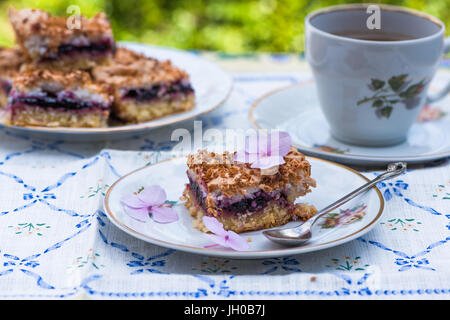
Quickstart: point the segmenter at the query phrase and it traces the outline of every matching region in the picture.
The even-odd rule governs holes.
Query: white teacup
[[[329,7],[309,14],[306,18],[306,56],[315,78],[319,101],[323,112],[329,124],[331,133],[335,138],[346,143],[369,146],[386,146],[403,142],[406,138],[409,129],[417,117],[424,104],[440,99],[450,91],[450,84],[439,93],[433,96],[427,96],[429,84],[435,73],[443,54],[450,51],[450,38],[444,39],[445,27],[441,21],[427,14],[400,7],[383,5],[379,6],[379,29],[369,29],[368,20],[374,12],[366,12],[369,5],[358,4]]]

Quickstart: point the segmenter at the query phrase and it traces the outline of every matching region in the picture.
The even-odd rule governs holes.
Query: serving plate
[[[193,219],[179,199],[187,182],[186,171],[186,157],[179,157],[154,164],[134,171],[116,181],[108,190],[104,200],[104,209],[111,222],[120,229],[137,239],[156,245],[196,254],[237,259],[253,259],[285,256],[309,252],[337,246],[352,240],[364,234],[372,229],[381,216],[384,208],[384,200],[379,190],[375,187],[344,205],[341,209],[334,211],[315,224],[313,231],[313,237],[309,243],[299,247],[284,247],[265,238],[260,231],[242,233],[241,236],[249,240],[249,249],[245,251],[235,251],[231,249],[219,246],[210,247],[211,240],[192,226]],[[322,208],[368,181],[368,179],[354,170],[339,164],[311,157],[307,157],[312,169],[312,176],[317,182],[317,186],[312,192],[298,200],[315,205],[318,210]],[[167,200],[177,202],[174,206],[178,213],[179,218],[176,222],[165,224],[158,223],[154,221],[142,222],[134,219],[125,213],[120,200],[123,196],[138,191],[141,187],[159,184],[167,192]],[[285,227],[298,225],[300,222],[290,222]]]
[[[103,128],[69,128],[57,127],[53,128],[45,127],[23,127],[0,124],[13,132],[29,135],[40,138],[59,139],[74,141],[96,141],[126,138],[153,129],[169,125],[178,123],[182,121],[194,118],[212,111],[224,103],[231,91],[232,87],[232,77],[216,64],[200,57],[192,53],[175,49],[155,46],[137,43],[122,42],[118,45],[154,58],[162,60],[171,60],[174,65],[184,70],[190,75],[190,79],[195,92],[196,104],[194,108],[188,111],[170,115],[143,123],[114,126]]]

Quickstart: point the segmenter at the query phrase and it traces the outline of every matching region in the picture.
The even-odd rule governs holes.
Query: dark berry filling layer
[[[251,197],[245,198],[237,202],[228,205],[224,204],[220,201],[216,204],[224,213],[228,213],[232,214],[248,212],[256,212],[261,210],[265,208],[271,201],[275,201],[279,204],[283,206],[287,204],[285,196],[281,193],[279,193],[275,196],[271,194],[267,193],[263,191],[259,191],[252,194]]]
[[[160,84],[154,85],[150,87],[144,88],[130,88],[125,91],[122,97],[124,99],[132,99],[136,100],[140,102],[145,102],[150,101],[157,98],[169,97],[173,97],[179,94],[190,94],[194,92],[192,86],[188,83],[180,81],[170,83],[166,84]]]
[[[238,214],[258,212],[264,209],[271,201],[275,201],[279,205],[283,207],[288,206],[288,202],[284,193],[282,192],[272,192],[270,193],[260,190],[238,201],[231,202],[229,197],[222,200],[217,200],[215,204],[218,209],[225,214]],[[189,188],[195,197],[197,204],[201,206],[206,211],[205,197],[197,183],[189,176]]]
[[[198,205],[202,207],[205,211],[206,209],[206,204],[205,202],[206,198],[203,194],[198,185],[191,177],[192,176],[188,176],[189,181],[189,185],[188,185],[190,189],[195,196],[195,199]]]
[[[53,61],[66,56],[74,56],[82,54],[88,54],[93,57],[101,57],[106,55],[110,53],[114,54],[116,50],[116,46],[114,40],[107,38],[96,42],[85,44],[78,44],[74,43],[62,44],[58,46],[56,53],[49,53],[40,60],[44,62],[47,61]]]
[[[23,96],[21,95],[12,97],[11,106],[21,106],[23,105],[36,106],[44,108],[73,110],[88,109],[105,109],[109,108],[109,105],[95,101],[86,101],[77,99],[73,93],[69,92],[65,92],[57,95],[50,92],[46,92],[41,95],[37,96]]]
[[[87,45],[63,44],[58,47],[58,55],[69,55],[83,53],[85,52],[94,55],[99,55],[104,54],[110,52],[115,53],[115,46],[114,42],[110,39],[105,39],[95,43],[91,43]]]
[[[2,91],[3,89],[4,94],[8,95],[11,89],[11,81],[0,79],[0,86]]]

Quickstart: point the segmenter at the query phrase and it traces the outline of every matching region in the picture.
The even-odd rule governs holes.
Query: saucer
[[[135,238],[152,244],[185,252],[209,256],[236,259],[256,259],[288,256],[316,251],[341,245],[357,238],[370,231],[376,225],[383,212],[384,202],[383,196],[377,187],[373,187],[367,192],[358,196],[335,211],[322,218],[314,225],[311,240],[303,246],[285,247],[270,241],[262,234],[262,230],[241,233],[240,236],[248,240],[249,246],[248,250],[242,251],[236,251],[220,246],[211,246],[212,241],[192,225],[194,220],[180,198],[188,180],[186,174],[187,166],[185,157],[179,157],[155,163],[134,171],[120,178],[109,188],[104,199],[104,208],[107,216],[113,224],[126,233]],[[317,182],[317,186],[314,191],[302,197],[299,201],[312,204],[317,208],[323,208],[335,199],[339,199],[347,193],[366,183],[368,179],[356,171],[345,166],[324,160],[311,157],[306,157],[314,171],[314,178]],[[141,187],[157,184],[166,191],[168,200],[173,203],[173,207],[178,214],[178,220],[171,223],[164,224],[153,221],[142,222],[134,219],[124,211],[120,200],[123,196],[137,192]],[[290,222],[282,227],[287,228],[297,226],[300,222]]]
[[[279,89],[266,94],[255,102],[251,108],[249,115],[252,122],[258,129],[276,129],[286,131],[291,135],[294,146],[307,155],[314,156],[350,165],[384,165],[391,162],[404,161],[411,163],[421,163],[431,161],[450,156],[450,117],[441,112],[433,121],[415,122],[409,131],[406,141],[397,145],[385,147],[369,147],[350,145],[337,140],[330,135],[329,126],[320,108],[314,81],[308,81]],[[439,105],[444,105],[447,98],[424,108],[431,110]]]

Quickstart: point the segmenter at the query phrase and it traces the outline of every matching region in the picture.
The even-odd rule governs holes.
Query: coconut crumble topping
[[[274,174],[269,175],[263,174],[262,170],[257,168],[251,168],[249,164],[245,163],[238,163],[233,161],[234,152],[227,152],[219,154],[202,150],[195,154],[188,156],[187,164],[189,168],[202,182],[209,193],[217,191],[226,196],[231,196],[241,192],[246,189],[258,188],[268,192],[279,189],[283,189],[288,185],[297,185],[304,184],[308,186],[315,186],[315,180],[310,177],[311,173],[311,167],[304,155],[293,147],[284,158],[285,164],[280,165]]]
[[[118,48],[113,61],[108,65],[101,65],[94,68],[93,72],[94,78],[98,81],[117,86],[125,86],[129,87],[134,86],[139,87],[151,84],[180,81],[189,81],[189,75],[183,70],[176,67],[169,61],[161,61],[136,53],[125,48]]]
[[[105,36],[112,37],[113,33],[108,20],[104,13],[99,13],[89,19],[80,15],[80,28],[69,29],[67,26],[67,19],[64,17],[55,17],[45,11],[37,9],[29,9],[15,10],[12,6],[9,10],[9,17],[19,43],[23,43],[28,38],[35,36],[39,36],[46,39],[46,44],[51,48],[57,48],[59,44],[66,42],[73,38],[83,39],[81,37],[99,39]]]

